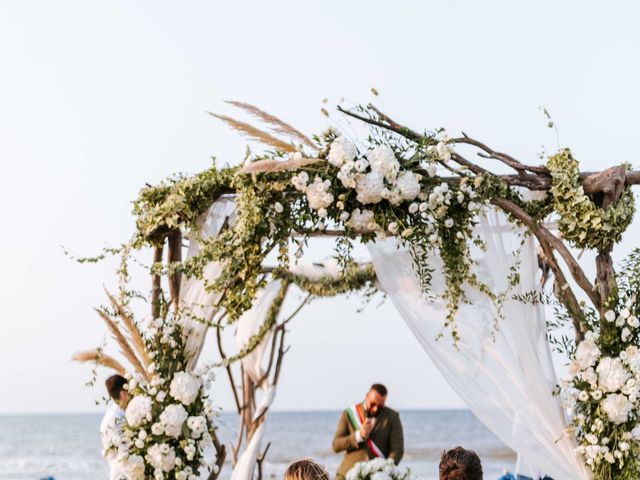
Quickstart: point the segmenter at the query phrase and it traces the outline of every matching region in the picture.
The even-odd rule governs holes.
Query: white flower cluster
[[[175,438],[179,438],[182,434],[182,428],[189,415],[183,405],[179,404],[173,404],[166,407],[160,415],[159,418],[162,429],[166,435]]]
[[[356,463],[346,474],[346,480],[413,480],[414,478],[408,469],[404,470],[398,468],[391,459],[386,459],[376,458],[369,461]]]
[[[126,409],[125,416],[128,424],[132,427],[139,427],[143,422],[151,420],[151,414],[152,402],[151,398],[145,395],[138,395],[131,399]]]
[[[326,208],[330,206],[334,200],[333,194],[329,192],[331,185],[330,180],[323,180],[320,176],[315,176],[314,181],[309,184],[309,177],[307,173],[303,171],[292,177],[291,181],[296,189],[306,193],[307,200],[310,208],[318,211],[319,218],[323,218],[327,216],[327,212]]]
[[[207,466],[203,452],[211,447],[211,432],[214,409],[205,395],[204,387],[210,379],[211,369],[202,367],[192,372],[183,370],[184,361],[175,356],[167,355],[167,350],[174,352],[184,348],[181,325],[173,318],[147,320],[147,330],[153,340],[148,342],[150,356],[155,362],[147,367],[151,375],[149,382],[139,377],[128,377],[128,388],[131,398],[125,412],[125,420],[116,457],[127,480],[156,479],[196,480],[202,467]]]
[[[589,331],[577,348],[570,369],[570,376],[561,383],[563,390],[563,403],[573,419],[573,424],[578,430],[579,445],[577,453],[583,455],[587,463],[594,471],[602,461],[612,464],[618,464],[622,469],[631,448],[631,442],[640,442],[640,349],[630,341],[637,336],[637,330],[640,323],[628,308],[636,301],[632,297],[617,315],[613,310],[606,311],[605,320],[610,326],[615,325],[623,347],[618,353],[611,352],[604,356],[600,335]]]
[[[384,145],[378,146],[367,152],[364,158],[357,158],[358,154],[355,145],[344,136],[339,136],[331,144],[327,158],[329,163],[339,169],[337,177],[345,188],[355,190],[357,201],[364,205],[376,204],[385,199],[395,206],[415,200],[419,196],[421,189],[420,181],[422,176],[409,170],[402,170],[399,162],[392,149]],[[292,177],[291,181],[296,189],[305,193],[310,208],[317,211],[320,218],[327,217],[327,208],[334,203],[334,195],[330,192],[331,182],[316,175],[311,183],[308,173],[302,171]],[[360,230],[381,231],[380,227],[371,221],[369,210],[342,212],[339,219],[345,223],[350,216],[352,228]],[[335,204],[339,209],[343,210],[343,202],[339,201]]]
[[[170,395],[175,399],[187,406],[191,405],[198,395],[202,384],[201,379],[186,372],[176,372],[174,375],[170,385]]]

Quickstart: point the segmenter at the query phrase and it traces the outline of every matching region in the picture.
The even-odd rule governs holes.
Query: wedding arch
[[[263,128],[218,114],[211,114],[271,150],[258,155],[248,154],[241,166],[214,166],[193,176],[173,176],[155,186],[146,186],[134,202],[136,233],[129,242],[102,255],[121,253],[120,288],[107,307],[98,310],[131,366],[128,370],[100,349],[77,356],[127,373],[132,400],[127,408],[123,444],[113,446],[130,478],[198,479],[208,461],[206,444],[211,443],[217,453],[208,478],[216,478],[228,452],[216,436],[214,415],[205,388],[211,370],[222,369],[228,376],[242,423],[238,443],[233,449],[233,479],[246,480],[260,473],[260,445],[266,413],[274,395],[285,345],[286,319],[278,315],[289,285],[296,284],[311,297],[380,288],[390,299],[447,380],[482,421],[534,468],[542,468],[555,479],[633,479],[640,474],[640,353],[638,349],[640,305],[640,251],[634,251],[616,272],[610,254],[636,212],[631,187],[640,182],[640,174],[624,164],[598,172],[582,172],[568,148],[547,157],[544,165],[528,165],[465,134],[451,138],[443,129],[418,132],[396,122],[372,104],[337,110],[370,130],[363,143],[333,129],[309,138],[281,120],[247,103],[229,102],[261,122]],[[148,320],[131,306],[141,295],[129,289],[127,263],[133,251],[153,250]],[[303,263],[305,247],[314,236],[334,237],[334,261],[321,266]],[[558,384],[550,355],[550,342],[571,357],[570,377]],[[238,352],[226,356],[218,333],[228,325],[237,325]],[[206,363],[199,357],[209,330],[215,330],[220,359]],[[594,250],[597,275],[593,281],[588,278],[576,250]],[[367,244],[372,263],[360,264],[353,257],[353,241]],[[544,305],[556,305],[556,320],[545,324]],[[573,330],[573,338],[555,335],[552,327],[566,325]],[[543,289],[547,272],[553,276],[552,296]],[[239,366],[241,381],[236,383],[232,369]]]

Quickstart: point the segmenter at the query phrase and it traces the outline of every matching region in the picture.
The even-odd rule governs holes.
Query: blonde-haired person
[[[284,475],[284,480],[330,480],[328,474],[324,468],[310,459],[301,459],[303,460],[296,461],[289,465]]]

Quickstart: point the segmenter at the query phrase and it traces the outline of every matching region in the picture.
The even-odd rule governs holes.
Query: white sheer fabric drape
[[[575,441],[565,435],[566,418],[557,398],[552,395],[556,378],[547,340],[543,307],[510,300],[504,302],[504,317],[494,335],[492,324],[496,314],[493,302],[478,292],[468,289],[467,294],[473,301],[473,305],[461,305],[455,320],[460,334],[459,350],[455,349],[446,330],[443,338],[436,340],[443,327],[447,306],[441,301],[431,302],[424,298],[408,252],[399,246],[394,238],[374,243],[369,247],[380,284],[445,379],[467,404],[479,420],[519,455],[521,460],[557,480],[590,479],[591,475],[582,462],[574,453]],[[491,210],[481,219],[478,229],[487,246],[485,253],[477,249],[472,254],[478,261],[476,272],[480,280],[488,285],[493,292],[504,292],[507,287],[507,277],[516,260],[514,254],[521,240],[501,213]],[[520,284],[512,293],[525,293],[538,288],[537,263],[533,240],[528,237],[521,251]],[[442,260],[434,257],[431,264],[434,269],[432,285],[434,292],[443,292]]]
[[[203,279],[183,276],[180,291],[179,306],[183,314],[183,327],[186,340],[185,350],[191,357],[187,369],[192,370],[196,364],[203,346],[208,326],[197,319],[210,321],[215,313],[217,304],[220,298],[220,293],[206,290],[206,281],[211,282],[217,278],[221,269],[220,264],[212,262],[204,266]],[[187,255],[187,259],[197,254],[200,250],[200,239],[211,237],[217,237],[226,223],[232,222],[235,212],[235,204],[232,198],[223,196],[212,204],[201,220],[199,230],[195,230],[191,234]]]
[[[238,321],[236,336],[236,342],[238,350],[242,349],[247,343],[259,330],[264,323],[271,306],[282,286],[282,281],[277,279],[267,284],[264,289],[259,292],[254,301],[252,307],[243,314]],[[266,421],[266,417],[254,433],[245,449],[241,454],[233,470],[231,480],[251,480],[256,465],[256,461],[260,451]],[[253,382],[257,382],[264,375],[263,358],[272,335],[273,329],[253,351],[241,360],[243,368]],[[269,408],[275,398],[276,386],[266,382],[260,387],[263,391],[254,414],[254,419],[262,415],[265,410]]]

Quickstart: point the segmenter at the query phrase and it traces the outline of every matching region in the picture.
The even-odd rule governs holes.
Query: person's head
[[[302,459],[289,465],[284,475],[284,480],[329,480],[329,476],[325,469],[310,459]]]
[[[127,404],[129,399],[128,392],[124,387],[127,381],[123,376],[116,374],[109,377],[105,382],[106,387],[110,397],[117,403],[120,407],[125,408]]]
[[[456,448],[443,452],[440,460],[439,469],[439,480],[483,480],[483,473],[480,459],[474,451],[468,450],[461,447]]]
[[[369,416],[376,416],[380,410],[384,408],[387,395],[387,390],[385,386],[381,384],[372,385],[365,398],[365,407]]]

